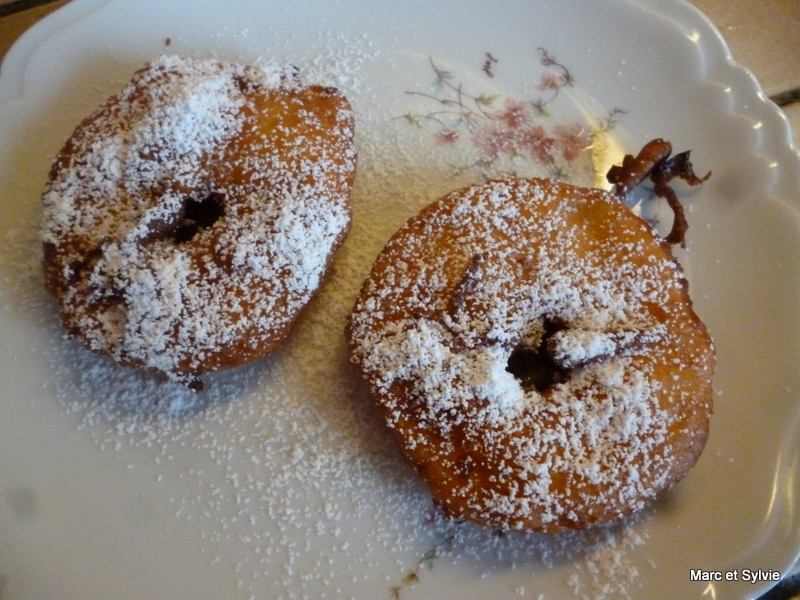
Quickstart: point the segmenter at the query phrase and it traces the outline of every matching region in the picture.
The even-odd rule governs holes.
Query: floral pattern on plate
[[[432,57],[428,60],[435,79],[427,92],[406,91],[410,95],[423,100],[434,108],[416,112],[410,111],[399,117],[412,125],[430,130],[438,148],[454,147],[470,158],[466,164],[457,164],[452,167],[456,174],[475,168],[486,177],[505,175],[543,175],[564,180],[580,179],[580,175],[593,169],[604,146],[603,139],[614,127],[623,110],[614,108],[605,118],[586,123],[577,120],[563,122],[555,117],[552,110],[565,88],[572,87],[575,81],[568,68],[543,48],[538,48],[540,63],[544,68],[535,87],[539,95],[530,99],[517,99],[497,93],[475,92],[469,89],[453,70],[443,68]],[[488,78],[495,78],[494,69],[500,60],[487,51],[481,70]]]

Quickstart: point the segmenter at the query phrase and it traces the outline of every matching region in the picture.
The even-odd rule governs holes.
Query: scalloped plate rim
[[[703,49],[711,59],[705,68],[705,76],[709,82],[726,82],[732,78],[737,79],[737,86],[732,86],[735,102],[758,100],[748,108],[754,112],[748,118],[762,118],[765,123],[756,151],[766,152],[766,156],[780,162],[780,168],[768,192],[779,191],[778,197],[791,206],[795,213],[800,209],[800,198],[787,194],[787,190],[797,190],[800,182],[800,151],[793,140],[789,123],[783,112],[765,94],[753,73],[736,62],[727,44],[716,26],[697,8],[684,0],[628,0],[629,4],[652,8],[657,12],[661,9],[674,10],[680,17],[702,23],[716,41],[710,45],[705,37]],[[25,99],[25,78],[27,66],[34,55],[40,50],[41,44],[51,36],[65,32],[72,26],[107,6],[125,0],[74,0],[69,4],[60,8],[27,31],[5,56],[0,73],[0,106]],[[795,441],[793,451],[795,456],[800,450],[800,441]],[[792,560],[795,564],[800,557],[799,547]],[[797,420],[792,427],[798,427]]]

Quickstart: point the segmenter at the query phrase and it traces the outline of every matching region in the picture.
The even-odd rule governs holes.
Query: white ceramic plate
[[[749,74],[733,63],[717,31],[689,5],[670,0],[447,2],[317,2],[76,0],[29,31],[7,55],[0,83],[0,179],[3,183],[0,267],[0,596],[2,600],[140,598],[452,598],[524,597],[753,598],[774,584],[745,582],[745,570],[789,572],[800,549],[798,494],[800,360],[800,163],[786,123]],[[691,474],[642,516],[614,527],[561,538],[495,534],[468,525],[455,529],[428,514],[430,499],[409,468],[399,461],[363,388],[347,364],[342,333],[345,317],[376,253],[394,230],[423,205],[458,184],[497,170],[551,173],[518,137],[491,137],[512,126],[514,110],[543,127],[535,135],[554,139],[550,154],[564,177],[586,182],[585,158],[563,159],[570,136],[588,135],[612,121],[613,128],[599,137],[606,160],[661,135],[679,150],[692,149],[696,170],[714,174],[700,189],[679,188],[690,212],[689,249],[681,254],[698,311],[716,339],[719,359],[716,406],[709,446]],[[51,160],[82,117],[125,82],[139,64],[161,52],[295,63],[311,78],[342,87],[357,109],[360,159],[353,230],[318,298],[309,306],[288,343],[274,355],[236,372],[207,377],[210,391],[200,398],[146,375],[116,367],[62,339],[54,307],[41,288],[35,234],[40,194]],[[739,581],[691,582],[692,569],[737,574]],[[665,206],[645,202],[651,216],[670,216]]]

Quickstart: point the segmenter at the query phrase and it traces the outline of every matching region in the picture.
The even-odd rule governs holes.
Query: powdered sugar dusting
[[[349,327],[353,359],[385,408],[388,422],[402,436],[405,451],[418,464],[449,514],[505,529],[531,528],[552,532],[593,524],[637,510],[687,471],[674,448],[705,437],[710,407],[710,377],[714,367],[710,342],[683,295],[686,283],[678,266],[647,226],[609,195],[532,179],[491,181],[451,193],[426,209],[394,237],[377,261],[356,305]],[[513,373],[516,352],[538,352],[545,347],[560,370],[550,382],[523,387]],[[683,433],[684,413],[703,414],[698,430]],[[689,372],[699,373],[700,386],[673,383]]]
[[[333,252],[350,226],[348,194],[355,163],[351,114],[344,105],[338,109],[330,125],[298,100],[305,89],[292,67],[248,66],[213,60],[190,60],[164,55],[137,72],[133,80],[80,126],[58,160],[43,198],[43,240],[50,248],[49,286],[57,291],[67,328],[91,348],[124,362],[159,370],[179,379],[216,367],[214,356],[224,347],[244,343],[238,351],[246,358],[272,348],[319,285]],[[208,223],[192,213],[188,203],[210,206],[219,216]],[[285,124],[296,117],[302,130],[294,137]],[[336,91],[323,90],[321,95],[336,96]]]
[[[236,585],[226,598],[389,597],[390,588],[432,547],[440,543],[453,524],[428,517],[430,495],[410,468],[401,460],[368,393],[347,364],[342,327],[371,262],[393,231],[427,202],[466,181],[450,178],[451,166],[404,124],[391,121],[398,114],[376,100],[376,89],[386,83],[369,68],[377,60],[395,64],[362,39],[341,46],[343,40],[331,39],[338,47],[311,60],[294,62],[311,82],[339,86],[353,103],[358,122],[359,174],[353,191],[354,219],[351,234],[333,264],[330,275],[284,345],[268,357],[234,371],[207,375],[208,391],[198,395],[153,374],[121,367],[62,338],[55,308],[44,291],[40,271],[41,250],[34,222],[25,220],[2,229],[0,308],[27,322],[47,340],[30,351],[49,366],[43,389],[58,400],[60,409],[81,420],[74,437],[98,446],[113,457],[144,456],[142,467],[156,480],[167,501],[156,510],[170,512],[176,522],[192,524],[200,534],[196,541],[210,568],[226,576],[233,572]],[[526,597],[541,598],[542,575],[552,569],[568,594],[567,576],[577,574],[581,597],[590,596],[595,576],[587,570],[593,551],[609,547],[623,554],[620,570],[628,568],[631,549],[623,543],[625,531],[646,529],[646,522],[627,521],[620,526],[579,534],[552,537],[513,533],[499,535],[489,529],[463,524],[451,550],[441,555],[432,572],[424,569],[415,594],[425,596],[428,583],[453,574],[454,586],[469,586],[465,594],[496,577],[511,577]],[[632,587],[636,580],[621,580],[612,568],[598,571],[597,582],[609,580]],[[486,394],[507,397],[485,378]],[[509,396],[508,407],[518,406],[521,399]],[[24,361],[27,349],[16,350]]]

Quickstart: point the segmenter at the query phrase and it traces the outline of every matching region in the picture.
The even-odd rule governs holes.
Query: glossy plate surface
[[[468,598],[513,597],[750,598],[774,585],[745,579],[792,569],[800,547],[798,500],[800,397],[800,159],[792,146],[787,124],[747,72],[733,63],[716,30],[688,4],[669,0],[446,2],[316,2],[76,0],[29,31],[7,55],[0,82],[0,179],[3,183],[0,246],[0,592],[1,600],[140,598]],[[342,332],[348,312],[378,250],[401,224],[425,204],[462,183],[505,172],[552,175],[591,184],[591,158],[602,165],[656,137],[669,138],[676,151],[691,149],[697,172],[714,171],[701,189],[679,188],[690,219],[687,250],[680,252],[698,312],[714,337],[718,352],[717,398],[709,446],[691,474],[642,516],[616,526],[568,537],[498,535],[466,525],[454,528],[432,514],[427,492],[397,456],[363,387],[348,366]],[[41,287],[36,229],[40,195],[51,161],[74,127],[105,97],[119,89],[141,63],[163,52],[251,61],[292,62],[311,79],[342,88],[357,110],[359,156],[353,229],[319,295],[305,311],[288,343],[275,354],[238,371],[206,377],[209,392],[199,397],[151,376],[120,369],[62,339],[54,307]],[[692,569],[736,574],[738,581],[692,582]],[[652,218],[670,221],[669,209],[646,199],[641,208]],[[580,150],[592,140],[596,154]]]

